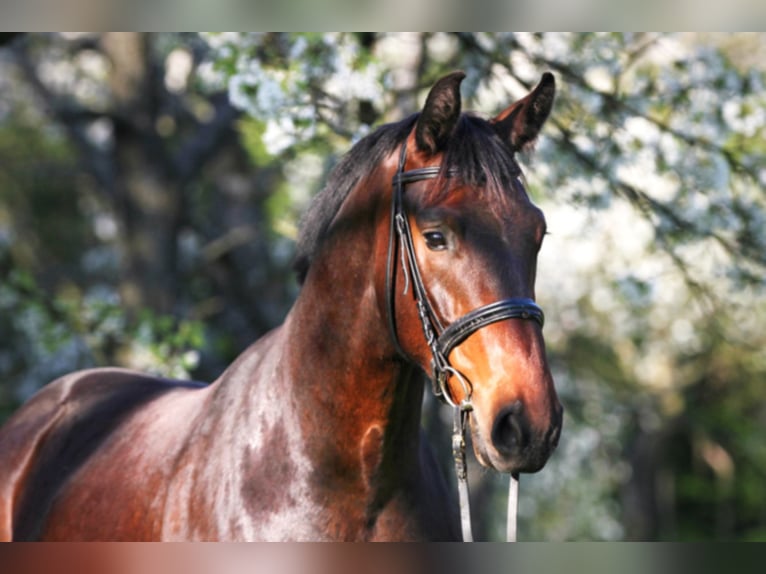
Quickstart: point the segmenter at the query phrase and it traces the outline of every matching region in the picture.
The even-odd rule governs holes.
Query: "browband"
[[[431,166],[410,170],[405,172],[399,171],[393,176],[392,183],[394,186],[407,184],[427,179],[433,179],[438,177],[442,170],[441,166]],[[457,171],[452,169],[447,172],[446,177],[452,177],[457,175]]]

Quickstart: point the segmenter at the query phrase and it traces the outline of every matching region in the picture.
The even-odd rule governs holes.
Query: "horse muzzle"
[[[541,469],[557,446],[561,434],[563,409],[558,403],[551,413],[550,424],[543,428],[537,428],[530,421],[524,402],[517,400],[500,409],[490,424],[488,434],[477,430],[481,427],[472,420],[472,430],[474,438],[474,449],[480,462],[501,472],[514,473],[533,473]]]

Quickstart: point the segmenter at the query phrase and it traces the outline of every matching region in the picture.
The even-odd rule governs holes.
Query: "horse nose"
[[[523,406],[522,401],[518,400],[509,406],[501,410],[494,422],[491,435],[492,443],[497,450],[504,455],[508,456],[516,454],[523,449],[529,441],[529,427],[523,412]]]

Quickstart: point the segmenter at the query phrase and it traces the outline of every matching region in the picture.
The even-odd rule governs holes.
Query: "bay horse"
[[[563,415],[546,359],[542,330],[542,312],[535,302],[536,259],[545,231],[545,218],[526,193],[514,154],[535,140],[552,107],[556,83],[548,72],[529,94],[489,120],[461,111],[460,85],[465,74],[456,71],[435,82],[420,113],[381,127],[357,143],[338,164],[303,218],[295,263],[302,289],[283,323],[250,346],[211,384],[170,380],[115,368],[97,368],[66,375],[40,390],[0,428],[0,540],[455,540],[461,538],[456,509],[434,455],[419,429],[426,372],[431,375],[436,392],[453,405],[471,430],[475,455],[483,465],[505,473],[535,472],[545,464],[559,437]]]

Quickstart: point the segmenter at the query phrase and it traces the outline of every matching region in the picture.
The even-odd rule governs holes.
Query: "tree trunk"
[[[125,306],[131,310],[150,308],[161,313],[171,312],[176,299],[177,281],[177,238],[181,221],[182,194],[163,140],[156,131],[159,95],[164,88],[160,74],[154,68],[151,51],[151,35],[135,33],[110,33],[103,36],[102,47],[112,66],[108,84],[113,97],[114,137],[114,195],[121,236],[121,275],[120,291]]]

